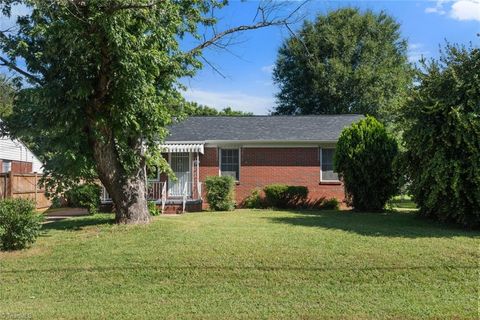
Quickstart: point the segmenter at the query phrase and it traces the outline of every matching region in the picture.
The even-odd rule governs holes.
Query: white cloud
[[[445,1],[444,0],[440,0],[438,1],[437,1],[435,6],[433,7],[427,7],[425,10],[426,13],[434,13],[442,15],[446,14],[446,12],[443,7],[443,5]]]
[[[448,16],[456,20],[464,21],[473,20],[480,21],[480,0],[457,0],[450,2],[451,4],[449,8],[445,8],[447,1],[445,0],[440,0],[436,2],[435,7],[427,7],[425,10],[426,13],[433,13],[437,14],[444,15],[448,13]]]
[[[423,57],[427,57],[431,53],[430,52],[424,49],[424,45],[421,43],[413,43],[409,45],[408,54],[408,58],[409,62],[413,63],[417,62]]]
[[[265,73],[269,73],[269,74],[273,72],[274,67],[273,63],[272,65],[269,65],[261,67],[261,71]]]
[[[473,20],[480,21],[480,0],[461,0],[455,2],[452,6],[452,8],[450,12],[450,16],[455,19],[463,21],[466,20]]]
[[[184,94],[185,99],[189,101],[194,101],[198,103],[217,108],[219,110],[228,107],[232,107],[233,109],[247,112],[251,112],[255,114],[267,114],[269,110],[273,108],[274,104],[274,98],[272,97],[253,96],[239,91],[229,91],[215,92],[192,88],[187,90]]]

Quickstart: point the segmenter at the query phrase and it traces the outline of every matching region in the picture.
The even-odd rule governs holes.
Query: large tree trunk
[[[105,116],[108,112],[109,89],[111,82],[109,75],[113,74],[111,68],[111,59],[105,36],[100,33],[99,42],[101,50],[101,63],[97,78],[96,89],[85,109],[88,124],[86,128],[89,142],[92,149],[97,171],[99,178],[111,197],[114,205],[116,222],[126,224],[142,224],[150,222],[150,216],[147,205],[146,192],[146,178],[144,145],[141,137],[130,137],[128,146],[140,161],[135,169],[126,170],[121,162],[121,158],[116,147],[114,129],[98,121],[99,116]]]
[[[146,181],[145,162],[143,159],[138,167],[132,172],[126,172],[120,163],[112,135],[108,141],[95,141],[93,146],[94,152],[94,156],[97,168],[97,172],[101,181],[110,195],[114,205],[116,223],[129,224],[142,224],[149,223],[150,217],[147,205],[146,192]],[[141,143],[137,143],[133,148],[144,159],[142,155]]]

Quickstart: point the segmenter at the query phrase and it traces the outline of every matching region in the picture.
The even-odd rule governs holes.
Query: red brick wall
[[[344,192],[343,185],[339,184],[320,184],[320,171],[319,148],[313,147],[307,148],[241,148],[241,155],[240,180],[236,188],[236,199],[238,204],[241,204],[246,197],[251,194],[251,191],[256,188],[262,188],[268,184],[279,183],[291,185],[298,185],[308,187],[310,201],[323,197],[329,198],[334,197],[340,201],[344,201]],[[206,177],[219,174],[218,152],[216,148],[205,148],[205,153],[200,158],[200,179],[203,183]]]
[[[11,171],[14,173],[31,173],[33,169],[32,164],[31,162],[15,161],[11,161]],[[4,161],[0,160],[0,173],[2,173],[3,167],[3,162]]]

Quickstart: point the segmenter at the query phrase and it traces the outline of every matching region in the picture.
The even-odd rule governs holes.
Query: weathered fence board
[[[37,209],[43,209],[47,208],[51,205],[51,201],[46,197],[44,189],[40,186],[38,182],[42,176],[34,173],[22,174],[15,173],[9,172],[11,173],[0,173],[0,199],[11,198],[24,198],[34,200]]]

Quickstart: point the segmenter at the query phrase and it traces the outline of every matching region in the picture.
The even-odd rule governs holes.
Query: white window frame
[[[323,162],[323,150],[326,149],[331,149],[336,150],[336,147],[320,147],[320,182],[325,182],[329,183],[334,182],[340,182],[340,180],[339,179],[335,180],[324,180],[323,177],[323,170],[322,166]],[[338,176],[338,173],[337,174]]]
[[[225,147],[223,148],[219,148],[218,159],[219,157],[219,176],[222,176],[221,171],[222,173],[222,150],[237,150],[238,154],[238,181],[236,178],[235,181],[238,182],[240,181],[241,173],[241,148],[237,147],[233,147],[229,148],[230,147]]]

